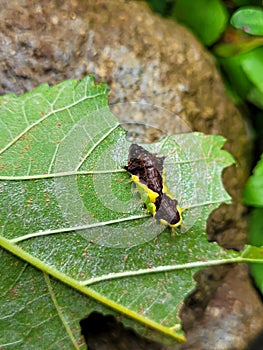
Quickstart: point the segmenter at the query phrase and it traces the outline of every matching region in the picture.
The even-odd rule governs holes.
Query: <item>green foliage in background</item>
[[[263,85],[258,73],[263,71],[262,50],[255,50],[263,46],[263,10],[261,1],[236,1],[228,2],[228,8],[224,1],[220,0],[172,0],[168,1],[148,0],[149,3],[153,10],[159,12],[163,15],[171,17],[189,27],[205,46],[209,46],[217,58],[223,70],[227,75],[233,90],[239,93],[242,99],[251,103],[262,109],[263,93],[259,85]],[[249,56],[243,54],[249,52]]]
[[[249,221],[249,243],[253,245],[258,247],[263,245],[263,155],[254,170],[253,174],[248,181],[244,190],[244,203],[250,206],[254,207],[251,213]],[[256,283],[262,294],[263,294],[263,264],[251,264],[251,271]]]
[[[249,7],[243,7],[239,9],[232,15],[230,23],[237,29],[240,29],[249,34],[254,35],[263,35],[263,11],[261,8],[257,7],[247,6]]]
[[[226,28],[228,19],[228,13],[226,9],[220,0],[177,0],[174,5],[172,13],[172,17],[185,24],[190,28],[197,34],[199,38],[205,45],[209,46],[219,39],[220,36]]]

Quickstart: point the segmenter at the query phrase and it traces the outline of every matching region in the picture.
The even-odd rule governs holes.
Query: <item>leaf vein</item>
[[[0,150],[0,154],[2,154],[12,146],[16,142],[22,137],[29,131],[33,128],[41,123],[45,120],[50,116],[55,113],[63,111],[73,107],[79,103],[80,103],[88,99],[96,98],[97,97],[101,95],[104,95],[104,93],[96,93],[98,94],[87,96],[86,96],[73,103],[66,106],[64,106],[55,110],[52,110],[41,118],[27,127],[20,133],[15,137],[14,138],[11,142],[7,143],[7,145]]]

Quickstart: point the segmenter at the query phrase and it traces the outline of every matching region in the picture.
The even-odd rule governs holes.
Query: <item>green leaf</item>
[[[242,254],[242,255],[247,261],[248,263],[250,260],[249,268],[250,266],[250,272],[254,280],[254,281],[263,296],[263,247],[262,230],[261,232],[261,242],[262,242],[260,247],[252,246],[247,246],[244,250]],[[261,217],[260,222],[255,220],[253,224],[254,228],[257,223],[262,227],[262,217]],[[254,237],[256,232],[254,232],[253,235]],[[262,216],[262,208],[261,210],[261,214]],[[251,230],[253,228],[250,228],[250,232]],[[254,220],[254,218],[251,219]]]
[[[260,207],[263,207],[263,157],[262,155],[260,160],[254,169],[253,174],[248,180],[244,190],[243,197],[244,203],[248,205]]]
[[[263,219],[262,221],[263,215],[263,208],[254,208],[251,212],[249,218],[249,232],[248,241],[250,244],[258,247],[263,246]]]
[[[246,99],[258,106],[261,107],[262,103],[263,87],[262,80],[263,82],[263,73],[262,75],[263,67],[262,61],[263,59],[263,48],[261,47],[252,51],[231,57],[225,58],[220,58],[220,63],[222,64],[223,68],[227,74],[230,81],[236,90],[243,99]]]
[[[247,100],[254,104],[256,106],[260,109],[263,110],[263,92],[262,92],[258,89],[255,87],[253,87],[249,92],[247,96]],[[257,131],[258,133],[258,128]]]
[[[76,325],[80,318],[94,310],[109,312],[109,308],[127,317],[123,321],[138,331],[158,340],[162,334],[167,342],[184,341],[179,314],[180,305],[195,286],[193,275],[204,266],[238,261],[240,253],[225,251],[215,243],[208,242],[205,231],[206,221],[210,213],[222,203],[230,203],[230,197],[222,186],[221,175],[223,168],[233,163],[233,157],[221,148],[226,140],[220,136],[206,136],[200,133],[172,135],[155,144],[143,145],[150,151],[166,156],[164,164],[168,187],[182,207],[188,208],[183,214],[183,226],[174,233],[157,223],[145,210],[132,188],[130,177],[122,168],[127,163],[129,143],[126,139],[126,134],[107,106],[108,88],[103,84],[94,84],[93,77],[86,77],[80,83],[70,80],[50,88],[45,85],[20,97],[9,95],[1,99],[1,127],[3,131],[1,142],[1,201],[3,205],[0,219],[2,230],[0,244],[6,250],[36,267],[38,271],[8,256],[3,258],[2,305],[9,304],[11,293],[18,291],[8,312],[1,320],[1,330],[10,329],[12,324],[20,323],[19,331],[11,337],[10,332],[0,332],[1,345],[12,343],[19,349],[28,348],[28,341],[32,338],[32,348],[54,348],[66,339],[67,343],[62,349],[79,348],[79,331]],[[36,339],[38,324],[47,323],[47,334],[40,340]],[[86,307],[84,294],[95,301]],[[33,319],[29,312],[31,303],[36,311]],[[21,314],[21,304],[29,305]],[[47,313],[43,308],[43,299],[48,306]],[[37,285],[30,290],[28,281]],[[157,331],[145,333],[145,327]],[[71,315],[74,304],[76,309]]]
[[[250,6],[246,6],[248,7],[243,7],[237,10],[232,16],[230,20],[230,22],[234,27],[238,29],[242,29],[243,31],[252,35],[263,35],[263,12],[262,8],[258,7]]]
[[[256,285],[260,291],[263,296],[263,264],[255,263],[251,263],[250,266],[250,272],[254,280]],[[263,256],[262,250],[263,252],[263,249],[261,249],[261,260]]]
[[[86,345],[82,339],[78,330],[79,326],[79,320],[87,315],[87,308],[93,304],[86,296],[50,277],[49,275],[41,273],[27,263],[17,259],[12,255],[1,249],[0,255],[1,259],[0,289],[1,293],[0,304],[1,311],[0,326],[1,349],[54,349],[86,349]]]
[[[237,55],[232,57],[224,58],[219,59],[220,62],[223,68],[227,75],[230,82],[239,95],[245,100],[253,87],[253,85],[246,75],[243,69],[242,68],[242,63],[248,53],[244,53],[244,54]]]
[[[227,25],[228,17],[228,13],[222,1],[218,0],[177,0],[174,6],[173,11],[173,16],[178,20],[186,25],[193,30],[203,43],[205,45],[211,45],[218,39],[225,29]]]
[[[254,262],[258,262],[256,263],[262,264],[263,260],[263,245],[262,245],[259,247],[253,246],[248,244],[242,252],[242,257],[247,259],[247,261]]]
[[[243,255],[244,256],[254,260],[255,261],[262,261],[263,257],[263,208],[254,208],[251,212],[249,218],[249,233],[248,240],[249,244],[254,245],[248,248]],[[263,263],[250,263],[250,270],[251,274],[254,279],[255,283],[263,296]]]
[[[263,258],[263,201],[262,197],[263,193],[263,154],[260,160],[254,169],[253,174],[248,180],[244,190],[243,197],[245,204],[258,207],[253,209],[250,214],[249,221],[249,233],[248,242],[256,247],[250,248],[245,256],[250,258],[259,259],[259,260]],[[251,275],[253,276],[255,283],[263,295],[263,264],[255,263],[250,264]]]
[[[258,89],[263,93],[263,49],[262,47],[254,50],[250,52],[246,55],[242,61],[241,65],[248,78],[256,87]]]

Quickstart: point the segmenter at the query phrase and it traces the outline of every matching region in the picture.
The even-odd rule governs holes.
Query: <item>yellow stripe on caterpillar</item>
[[[174,197],[172,193],[168,190],[168,187],[166,183],[165,169],[164,168],[162,172],[163,186],[163,193],[165,193],[172,199],[174,199]]]
[[[176,210],[177,210],[179,214],[180,220],[174,224],[172,224],[163,219],[160,219],[159,222],[165,225],[167,225],[172,228],[175,228],[181,225],[182,225],[182,212],[186,209],[182,209],[179,205],[176,205]]]
[[[147,195],[146,198],[148,197],[150,202],[153,203],[155,203],[156,199],[159,195],[159,194],[155,192],[148,188],[145,184],[141,183],[138,176],[134,175],[133,174],[131,178],[134,183],[135,183],[139,193],[141,194],[142,199],[144,199],[146,197],[142,195],[145,194]],[[141,190],[143,191],[140,191]]]

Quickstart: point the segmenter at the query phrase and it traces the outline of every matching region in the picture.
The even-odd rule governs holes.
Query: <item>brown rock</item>
[[[215,350],[238,350],[247,349],[247,343],[252,340],[263,327],[262,311],[263,311],[262,303],[256,291],[252,290],[250,282],[247,276],[247,267],[244,263],[243,265],[237,265],[221,266],[213,269],[209,268],[197,275],[198,284],[198,288],[188,300],[188,304],[182,314],[183,319],[187,328],[187,337],[189,341],[177,349],[184,350],[209,350],[212,348]]]

